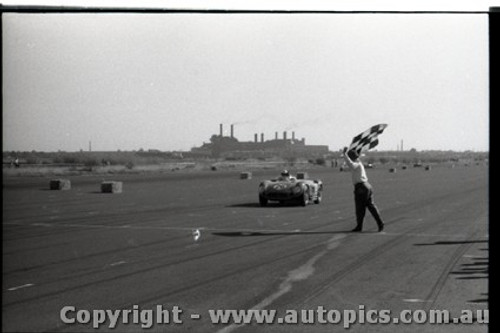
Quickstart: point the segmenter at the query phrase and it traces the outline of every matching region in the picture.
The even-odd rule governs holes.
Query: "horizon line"
[[[54,151],[36,150],[3,150],[2,153],[4,154],[17,153],[135,153],[139,152],[140,153],[191,153],[191,150],[171,150],[149,149],[139,149],[125,150],[121,149],[113,150],[93,150],[91,151],[87,150],[82,149],[78,150],[58,150]],[[411,149],[403,150],[394,149],[374,150],[366,152],[364,154],[375,153],[383,153],[388,152],[395,153],[393,152],[399,153],[406,152],[410,153],[427,152],[444,152],[463,153],[467,152],[482,153],[489,153],[489,150],[481,150],[467,149],[463,150],[445,149],[422,149],[420,150],[415,148],[415,150]],[[329,150],[328,154],[329,153],[336,153],[341,150]]]

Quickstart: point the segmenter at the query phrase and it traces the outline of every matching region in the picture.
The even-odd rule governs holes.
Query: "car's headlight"
[[[302,186],[299,184],[297,185],[292,188],[292,192],[295,194],[298,194],[302,192],[303,190],[302,191]]]

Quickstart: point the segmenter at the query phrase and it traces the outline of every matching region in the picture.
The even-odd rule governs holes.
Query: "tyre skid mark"
[[[133,276],[179,264],[199,260],[216,255],[222,254],[226,254],[230,251],[243,249],[252,246],[269,242],[287,236],[285,235],[266,238],[255,242],[249,243],[228,249],[222,249],[196,257],[188,258],[183,258],[163,264],[151,266],[145,269],[138,269],[132,272],[123,274],[116,275],[111,277],[55,291],[43,294],[27,299],[19,300],[14,302],[3,304],[4,308],[15,305],[43,298],[53,296],[70,291],[82,289],[100,284],[118,280],[122,278],[127,278]],[[198,284],[168,293],[168,296],[176,294],[188,290],[199,287],[205,284],[213,282],[246,271],[252,270],[256,267],[263,266],[282,260],[282,258],[276,259],[248,268],[220,276],[209,281],[204,281]],[[296,253],[288,254],[283,258],[295,256],[299,253],[307,252],[324,245],[320,243],[321,244],[316,244],[306,249],[302,249]],[[83,274],[79,274],[78,277],[102,271],[103,269],[99,268]],[[72,276],[66,278],[48,282],[49,283],[59,282],[60,280],[75,278]],[[153,299],[157,299],[167,295],[158,295]],[[127,306],[133,306],[133,304],[127,304]]]
[[[350,274],[384,253],[407,240],[408,238],[415,237],[414,235],[419,235],[423,231],[433,226],[430,222],[429,224],[421,224],[412,228],[406,233],[396,235],[395,238],[374,248],[368,253],[362,256],[358,259],[348,264],[338,272],[332,275],[330,279],[315,287],[310,294],[302,299],[300,308],[304,308],[309,301],[325,292],[330,287]],[[424,299],[433,299],[431,294]],[[387,225],[391,223],[386,223]]]
[[[173,296],[203,287],[208,284],[214,283],[243,273],[253,271],[257,268],[275,264],[276,263],[288,258],[292,258],[304,253],[315,251],[325,245],[325,242],[313,245],[307,248],[292,253],[288,253],[280,257],[276,257],[271,260],[230,272],[213,278],[209,280],[205,280],[185,287],[162,294],[156,294],[149,298],[138,300],[134,300],[134,302],[118,305],[117,308],[124,309],[128,309],[137,304],[159,303],[158,300],[165,299],[169,299]],[[61,327],[59,326],[46,331],[49,332],[54,332],[63,330],[67,328],[66,326]],[[84,286],[79,286],[71,289],[78,289],[94,285],[103,282],[108,282],[106,281],[97,281],[99,282],[89,284]],[[34,299],[30,299],[4,305],[4,307],[18,304],[33,300]],[[49,295],[42,295],[35,299],[55,296],[61,292],[56,292]],[[110,279],[108,280],[114,280],[123,276]],[[265,240],[261,242],[268,242]]]
[[[348,235],[348,234],[334,235],[327,243],[326,249],[323,250],[312,257],[304,264],[288,272],[287,278],[280,284],[277,291],[264,299],[249,310],[260,310],[264,309],[276,300],[285,294],[291,291],[294,283],[305,280],[314,274],[314,264],[328,252],[334,249],[340,245],[340,241]],[[216,332],[219,333],[229,333],[246,324],[231,324]]]
[[[481,231],[477,230],[472,233],[464,243],[459,245],[455,250],[446,264],[435,283],[432,287],[427,296],[426,299],[432,299],[433,301],[427,306],[427,310],[432,309],[435,305],[440,293],[444,287],[448,279],[449,274],[453,268],[458,262],[465,254],[474,243],[468,242],[474,239]],[[479,217],[475,222],[480,219],[484,217]],[[473,225],[477,225],[477,223],[473,223]]]

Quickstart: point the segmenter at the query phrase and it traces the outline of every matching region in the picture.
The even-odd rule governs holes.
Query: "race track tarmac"
[[[69,177],[72,189],[65,191],[49,190],[49,178],[4,178],[3,195],[3,247],[2,332],[85,332],[100,331],[139,332],[343,332],[348,309],[355,314],[357,323],[349,324],[349,332],[488,332],[487,325],[479,323],[478,310],[488,309],[488,166],[475,165],[467,167],[410,168],[391,173],[385,168],[366,170],[375,191],[375,200],[386,223],[385,231],[378,234],[373,218],[367,214],[363,233],[348,232],[355,226],[353,190],[349,174],[330,169],[309,172],[310,178],[320,178],[324,183],[323,202],[305,207],[271,204],[267,207],[258,206],[257,188],[260,180],[275,176],[279,170],[255,172],[250,180],[239,179],[239,172],[212,172],[106,176],[106,180],[123,181],[123,193],[100,193],[102,177],[90,176]],[[401,324],[384,321],[406,310],[435,310],[449,310],[454,317],[464,310],[474,311],[473,324],[451,325],[423,323]],[[213,324],[208,310],[277,310],[276,317],[269,324]],[[96,310],[130,310],[126,324],[121,316],[114,330],[109,319],[96,329],[91,324],[64,323],[61,318],[62,309],[75,309],[64,313],[67,320],[98,320]],[[155,322],[148,328],[148,310],[163,309],[162,323]],[[309,323],[295,323],[287,310],[294,310]]]

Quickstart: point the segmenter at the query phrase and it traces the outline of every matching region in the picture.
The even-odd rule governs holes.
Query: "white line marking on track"
[[[415,299],[403,299],[404,302],[415,303],[421,303],[428,302],[432,302],[432,300]]]
[[[35,223],[31,225],[36,226],[51,227],[52,225],[53,224],[46,223]]]
[[[110,266],[116,266],[121,265],[126,263],[126,261],[117,261],[119,262],[111,263]]]
[[[9,288],[8,291],[14,291],[20,289],[26,288],[34,286],[34,284],[33,284],[30,283],[26,284],[14,287]]]

